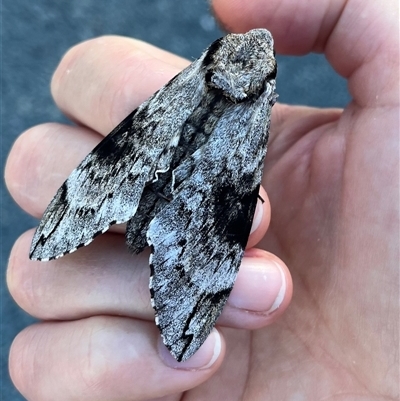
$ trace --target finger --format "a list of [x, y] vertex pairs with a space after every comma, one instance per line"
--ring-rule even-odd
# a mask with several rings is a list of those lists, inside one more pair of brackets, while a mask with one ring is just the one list
[[158, 89], [190, 63], [186, 60], [148, 44], [132, 39], [114, 36], [106, 36], [81, 43], [70, 49], [61, 61], [54, 74], [51, 87], [53, 96], [58, 106], [69, 116], [74, 120], [104, 135], [111, 131], [120, 121]]
[[[368, 2], [357, 0], [344, 1], [320, 0], [309, 1], [287, 0], [254, 0], [250, 1], [236, 0], [213, 0], [214, 11], [221, 23], [234, 32], [243, 32], [256, 27], [265, 27], [272, 32], [278, 53], [298, 55], [313, 52], [325, 52], [328, 59], [337, 72], [347, 78], [352, 77], [349, 88], [356, 101], [360, 104], [381, 104], [398, 103], [398, 74], [389, 73], [396, 68], [398, 72], [399, 39], [398, 34], [398, 2], [389, 0], [382, 9], [380, 2]], [[386, 71], [381, 71], [384, 64]], [[385, 96], [379, 97], [383, 92]]]
[[21, 332], [13, 342], [10, 353], [10, 374], [15, 385], [27, 399], [44, 401], [49, 400], [68, 401], [73, 399], [97, 401], [128, 401], [149, 399], [182, 392], [198, 385], [208, 379], [221, 364], [224, 352], [224, 342], [219, 332], [215, 329], [196, 354], [184, 363], [178, 364], [161, 344], [158, 329], [150, 323], [119, 317], [101, 316], [69, 322], [50, 322], [33, 325]]
[[[11, 252], [7, 275], [7, 281], [10, 293], [21, 307], [29, 313], [41, 319], [52, 320], [78, 319], [94, 315], [121, 315], [154, 321], [154, 313], [150, 302], [149, 279], [149, 251], [137, 255], [129, 254], [123, 236], [108, 233], [96, 238], [92, 244], [60, 259], [46, 263], [29, 260], [27, 256], [33, 232], [29, 231], [17, 240]], [[262, 327], [272, 322], [287, 306], [291, 297], [291, 280], [290, 275], [284, 263], [273, 255], [266, 252], [252, 249], [246, 252], [231, 296], [220, 320], [221, 324], [236, 327], [249, 328]]]

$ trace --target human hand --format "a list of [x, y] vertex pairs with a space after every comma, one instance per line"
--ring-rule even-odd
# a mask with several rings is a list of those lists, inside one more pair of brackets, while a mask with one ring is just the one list
[[[174, 393], [163, 400], [179, 399], [186, 388], [185, 399], [212, 399], [286, 400], [300, 393], [304, 399], [317, 400], [339, 394], [344, 398], [396, 397], [396, 354], [390, 353], [397, 344], [394, 327], [397, 321], [396, 210], [395, 173], [397, 154], [398, 78], [396, 74], [396, 17], [382, 11], [372, 12], [375, 5], [349, 1], [343, 8], [315, 2], [313, 11], [305, 7], [294, 12], [295, 2], [281, 4], [278, 15], [274, 0], [246, 2], [215, 0], [216, 12], [224, 23], [237, 30], [247, 30], [256, 26], [266, 26], [274, 34], [277, 52], [290, 53], [324, 49], [335, 69], [349, 79], [350, 89], [355, 101], [343, 112], [276, 105], [264, 181], [273, 209], [273, 219], [267, 235], [256, 247], [275, 251], [290, 267], [295, 280], [296, 292], [294, 305], [277, 325], [253, 332], [218, 327], [229, 347], [223, 366], [215, 373], [223, 358], [223, 346], [212, 367], [203, 370], [183, 371], [166, 367], [158, 355], [156, 344], [158, 333], [152, 322], [146, 283], [148, 276], [146, 255], [135, 258], [128, 254], [119, 235], [106, 234], [91, 246], [48, 265], [27, 261], [27, 255], [32, 231], [18, 240], [11, 256], [8, 277], [11, 293], [24, 309], [48, 322], [32, 326], [18, 336], [11, 351], [10, 366], [13, 380], [29, 400], [64, 399], [118, 400], [147, 399]], [[99, 140], [98, 132], [104, 135], [130, 111], [185, 65], [185, 61], [138, 42], [114, 38], [104, 38], [77, 46], [60, 65], [53, 82], [53, 92], [57, 103], [72, 119], [89, 128], [43, 125], [26, 132], [13, 148], [7, 167], [7, 183], [16, 201], [31, 214], [39, 216], [66, 176]], [[290, 299], [290, 278], [281, 261], [270, 254], [253, 250], [248, 253], [232, 296], [241, 301], [239, 307], [260, 312], [245, 313], [228, 305], [220, 324], [245, 328], [263, 327], [282, 314]], [[272, 262], [277, 262], [285, 273], [287, 291], [280, 308], [271, 315], [265, 313], [279, 292], [279, 278], [269, 286], [252, 288], [250, 280], [277, 270]], [[251, 238], [251, 247], [259, 241], [268, 226], [269, 209], [266, 201], [262, 222]], [[211, 358], [214, 337], [194, 358], [206, 365]], [[368, 17], [360, 20], [356, 10], [363, 10]]]

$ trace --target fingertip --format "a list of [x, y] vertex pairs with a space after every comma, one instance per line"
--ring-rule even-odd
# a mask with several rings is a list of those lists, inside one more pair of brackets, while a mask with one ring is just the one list
[[291, 280], [290, 275], [286, 266], [281, 260], [271, 253], [256, 249], [253, 249], [246, 252], [242, 262], [241, 269], [230, 298], [230, 304], [236, 307], [257, 312], [262, 312], [268, 315], [276, 311], [282, 305], [287, 293], [291, 288], [288, 284]]
[[225, 343], [221, 334], [216, 328], [214, 328], [207, 339], [195, 354], [187, 360], [183, 362], [178, 362], [171, 354], [167, 348], [163, 343], [161, 337], [160, 338], [158, 344], [158, 351], [161, 359], [165, 365], [174, 369], [192, 371], [210, 369], [215, 370], [221, 364], [225, 350]]
[[292, 295], [292, 281], [290, 273], [287, 267], [283, 261], [271, 253], [258, 249], [253, 248], [246, 251], [238, 276], [227, 303], [227, 307], [218, 323], [231, 327], [254, 329], [266, 326], [277, 320], [287, 308], [290, 302]]
[[268, 228], [270, 222], [271, 216], [271, 207], [268, 196], [266, 192], [263, 187], [260, 187], [256, 208], [254, 215], [248, 243], [246, 248], [249, 249], [256, 245], [264, 236]]

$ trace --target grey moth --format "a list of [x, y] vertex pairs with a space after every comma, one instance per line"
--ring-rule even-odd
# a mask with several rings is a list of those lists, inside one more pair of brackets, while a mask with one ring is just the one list
[[275, 83], [277, 69], [271, 33], [264, 29], [256, 29], [244, 34], [230, 34], [213, 42], [201, 56], [129, 115], [87, 155], [60, 188], [46, 210], [34, 235], [30, 251], [30, 259], [46, 261], [58, 258], [88, 244], [114, 224], [127, 222], [126, 243], [133, 253], [140, 253], [146, 246], [151, 246], [150, 269], [150, 289], [156, 322], [165, 345], [177, 361], [184, 361], [196, 352], [210, 333], [226, 302], [234, 283], [249, 235], [258, 196], [267, 144], [272, 107], [276, 100]]

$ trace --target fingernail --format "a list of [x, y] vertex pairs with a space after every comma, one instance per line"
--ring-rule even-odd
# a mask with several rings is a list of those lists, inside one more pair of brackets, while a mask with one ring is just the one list
[[222, 346], [221, 337], [219, 333], [216, 329], [213, 329], [208, 338], [193, 356], [184, 362], [177, 362], [163, 343], [161, 337], [159, 341], [159, 353], [161, 358], [166, 365], [175, 369], [190, 370], [197, 370], [206, 369], [212, 366], [219, 356], [220, 355]]
[[286, 292], [286, 282], [285, 275], [280, 265], [274, 261], [264, 262], [251, 257], [243, 259], [241, 268], [235, 284], [228, 300], [228, 304], [236, 308], [257, 312], [263, 312], [269, 314], [277, 310], [282, 303]]
[[253, 221], [250, 234], [254, 232], [259, 226], [262, 220], [263, 216], [263, 204], [259, 198], [257, 201], [257, 203], [255, 213], [253, 219]]

